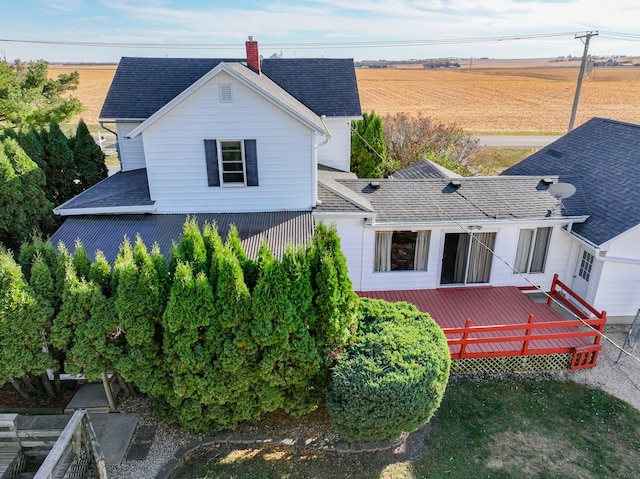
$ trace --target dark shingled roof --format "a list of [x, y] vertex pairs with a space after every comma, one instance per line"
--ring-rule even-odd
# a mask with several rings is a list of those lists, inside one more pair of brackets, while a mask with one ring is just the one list
[[396, 179], [421, 179], [455, 177], [460, 177], [461, 175], [449, 171], [445, 168], [437, 165], [427, 159], [423, 159], [403, 169], [396, 172], [391, 175], [391, 178]]
[[[601, 245], [640, 223], [640, 125], [599, 118], [593, 118], [571, 132], [514, 166], [504, 171], [501, 175], [559, 175], [561, 181], [572, 183], [578, 188], [578, 194], [583, 194], [588, 199], [591, 217], [584, 223], [576, 226], [572, 230], [596, 245]], [[579, 177], [582, 183], [574, 184], [570, 177]]]
[[154, 203], [150, 198], [147, 175], [147, 172], [145, 168], [123, 172], [119, 172], [103, 180], [70, 200], [56, 209], [59, 211], [64, 210], [88, 208], [104, 208], [134, 206], [142, 206], [153, 205]]
[[[75, 241], [79, 238], [91, 259], [95, 259], [95, 252], [100, 249], [112, 265], [125, 236], [133, 242], [139, 233], [149, 250], [154, 242], [158, 243], [165, 258], [169, 259], [172, 243], [179, 240], [182, 235], [182, 230], [187, 214], [155, 215], [121, 215], [77, 216], [69, 217], [51, 238], [52, 244], [57, 245], [61, 240], [72, 253], [75, 249]], [[195, 215], [201, 228], [205, 222], [215, 222], [222, 239], [226, 238], [230, 225], [235, 224], [248, 257], [255, 258], [263, 238], [267, 239], [269, 246], [276, 257], [281, 258], [287, 244], [304, 245], [309, 244], [313, 231], [313, 219], [310, 211], [288, 211], [283, 212], [249, 213], [202, 213]]]
[[[100, 119], [146, 119], [215, 67], [221, 62], [244, 62], [243, 59], [150, 58], [123, 57], [120, 62], [100, 114]], [[317, 115], [336, 116], [360, 116], [361, 112], [353, 59], [264, 59], [262, 63], [262, 72]]]
[[583, 194], [577, 194], [563, 203], [566, 209], [562, 210], [557, 201], [548, 191], [548, 185], [541, 182], [541, 176], [535, 177], [478, 177], [456, 178], [460, 183], [459, 187], [452, 186], [449, 179], [403, 180], [379, 180], [379, 188], [370, 187], [370, 180], [336, 180], [341, 184], [362, 195], [370, 202], [376, 214], [376, 223], [395, 223], [400, 222], [415, 223], [440, 221], [491, 220], [500, 220], [572, 216], [580, 216], [588, 214], [586, 200]]

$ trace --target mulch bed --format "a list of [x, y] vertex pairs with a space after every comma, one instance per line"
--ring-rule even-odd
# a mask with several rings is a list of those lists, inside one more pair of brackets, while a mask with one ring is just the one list
[[69, 402], [79, 388], [79, 384], [74, 381], [65, 381], [62, 386], [63, 389], [60, 395], [53, 401], [42, 403], [38, 403], [27, 400], [20, 396], [10, 384], [5, 384], [0, 390], [0, 409], [18, 409], [35, 408], [39, 409], [46, 408], [64, 408]]

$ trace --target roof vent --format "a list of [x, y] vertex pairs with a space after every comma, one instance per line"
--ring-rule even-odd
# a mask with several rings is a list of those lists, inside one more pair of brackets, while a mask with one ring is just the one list
[[448, 184], [448, 186], [450, 186], [455, 189], [457, 189], [461, 186], [461, 182], [458, 180], [451, 180]]
[[555, 179], [551, 178], [543, 178], [539, 181], [543, 184], [546, 185], [550, 185], [554, 183], [555, 183]]
[[380, 182], [371, 182], [370, 181], [369, 186], [371, 189], [376, 190], [380, 188]]
[[219, 101], [222, 103], [229, 103], [233, 102], [233, 98], [232, 83], [218, 83], [219, 95]]
[[560, 158], [564, 156], [565, 155], [561, 152], [557, 150], [551, 148], [546, 151], [547, 154], [556, 158]]

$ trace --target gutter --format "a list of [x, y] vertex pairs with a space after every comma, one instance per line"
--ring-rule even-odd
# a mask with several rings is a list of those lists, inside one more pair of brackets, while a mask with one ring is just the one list
[[155, 203], [152, 205], [144, 205], [126, 206], [103, 208], [70, 208], [60, 209], [60, 207], [53, 210], [54, 214], [61, 216], [97, 215], [129, 214], [141, 214], [156, 213], [156, 207]]
[[319, 117], [325, 131], [325, 138], [322, 142], [314, 144], [313, 169], [312, 176], [316, 178], [312, 186], [313, 192], [314, 205], [317, 206], [323, 203], [319, 200], [318, 191], [318, 163], [317, 150], [322, 146], [326, 145], [332, 137], [332, 135], [325, 122], [326, 115], [322, 115]]
[[602, 262], [611, 262], [629, 264], [640, 265], [640, 259], [634, 258], [630, 258], [611, 256], [606, 256], [607, 250], [602, 249], [600, 246], [588, 240], [574, 231], [568, 229], [564, 231], [568, 234], [576, 239], [581, 243], [586, 246], [593, 249], [597, 254], [594, 255], [595, 259]]
[[102, 128], [111, 133], [115, 136], [116, 150], [120, 167], [120, 171], [122, 171], [122, 162], [121, 158], [120, 149], [119, 138], [117, 132], [112, 130], [109, 128], [105, 126], [105, 122], [103, 121], [99, 121], [99, 124]]
[[496, 225], [508, 223], [521, 223], [536, 222], [540, 221], [562, 223], [569, 221], [572, 222], [584, 222], [588, 217], [586, 216], [551, 218], [546, 217], [538, 218], [506, 219], [502, 220], [501, 219], [457, 220], [418, 221], [413, 222], [409, 221], [399, 222], [387, 222], [373, 223], [369, 222], [364, 225], [370, 228], [375, 227], [430, 226], [440, 226], [463, 225], [467, 226], [476, 225]]

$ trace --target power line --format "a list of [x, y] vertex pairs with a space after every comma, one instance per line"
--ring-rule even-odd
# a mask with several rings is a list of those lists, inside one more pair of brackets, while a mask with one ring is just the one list
[[[379, 40], [332, 42], [317, 42], [263, 43], [262, 46], [268, 48], [316, 49], [339, 48], [380, 48], [407, 47], [437, 45], [450, 45], [476, 43], [503, 42], [522, 40], [574, 36], [583, 32], [568, 32], [546, 33], [518, 35], [457, 38], [441, 38], [435, 39], [383, 41]], [[68, 46], [115, 48], [180, 49], [190, 50], [207, 49], [243, 49], [244, 45], [236, 43], [157, 43], [123, 42], [76, 41], [54, 40], [19, 39], [0, 38], [0, 42]], [[640, 35], [612, 32], [605, 32], [609, 35], [616, 35], [623, 39], [636, 39], [640, 42]]]

